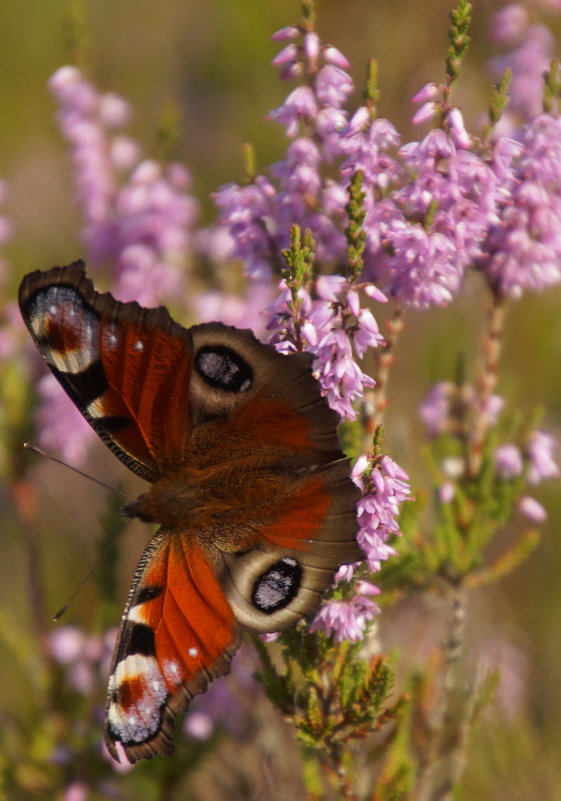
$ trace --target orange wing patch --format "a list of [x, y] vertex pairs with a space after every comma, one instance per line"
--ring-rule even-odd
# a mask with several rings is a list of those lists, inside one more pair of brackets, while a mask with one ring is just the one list
[[174, 714], [183, 710], [194, 695], [203, 691], [211, 680], [227, 671], [231, 656], [237, 646], [237, 626], [233, 613], [205, 555], [198, 545], [191, 544], [184, 535], [158, 532], [143, 555], [125, 614], [109, 685], [105, 732], [108, 749], [117, 758], [116, 742], [121, 742], [130, 761], [170, 751]]

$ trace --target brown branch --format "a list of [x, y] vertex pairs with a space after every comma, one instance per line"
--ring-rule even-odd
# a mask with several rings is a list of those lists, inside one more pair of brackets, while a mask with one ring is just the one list
[[390, 370], [396, 359], [396, 350], [399, 338], [405, 326], [403, 308], [396, 303], [392, 317], [387, 323], [388, 332], [385, 342], [379, 353], [378, 371], [375, 387], [365, 392], [362, 408], [361, 418], [363, 434], [363, 451], [368, 451], [372, 449], [372, 442], [376, 427], [382, 423], [386, 409], [389, 403], [387, 395]]
[[506, 309], [506, 299], [494, 291], [491, 296], [491, 303], [487, 312], [487, 317], [482, 346], [481, 370], [475, 382], [474, 419], [469, 443], [468, 462], [468, 472], [470, 476], [476, 475], [481, 466], [485, 436], [492, 422], [490, 411], [490, 400], [496, 388], [498, 381], [498, 368], [503, 345], [504, 324]]

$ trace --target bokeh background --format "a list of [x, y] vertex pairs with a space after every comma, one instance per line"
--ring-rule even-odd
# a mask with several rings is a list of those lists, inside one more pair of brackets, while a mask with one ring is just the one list
[[[162, 144], [157, 134], [168, 114], [178, 115], [179, 129], [173, 155], [190, 169], [203, 225], [215, 218], [210, 194], [217, 186], [242, 176], [241, 145], [253, 142], [260, 169], [282, 157], [284, 133], [264, 115], [281, 103], [288, 90], [269, 63], [279, 48], [269, 37], [275, 30], [301, 18], [297, 0], [237, 0], [159, 0], [92, 0], [82, 6], [86, 36], [78, 56], [99, 88], [119, 93], [131, 103], [135, 114], [129, 130], [157, 158]], [[549, 513], [538, 548], [521, 568], [493, 589], [474, 593], [470, 606], [469, 645], [475, 658], [499, 664], [504, 674], [500, 705], [489, 712], [472, 745], [463, 799], [499, 801], [556, 801], [561, 795], [561, 502], [558, 482], [548, 482], [537, 494]], [[5, 300], [14, 299], [21, 275], [30, 270], [68, 262], [80, 256], [80, 221], [73, 199], [66, 149], [54, 120], [55, 105], [45, 85], [54, 70], [76, 57], [76, 39], [68, 29], [69, 5], [60, 0], [0, 1], [0, 175], [10, 187], [5, 210], [15, 225], [15, 236], [4, 252], [10, 269], [4, 284]], [[352, 76], [360, 87], [368, 57], [375, 56], [380, 62], [380, 114], [389, 118], [406, 139], [413, 138], [411, 95], [428, 80], [442, 80], [450, 5], [444, 0], [317, 0], [318, 28], [323, 41], [331, 42], [350, 58]], [[389, 453], [411, 474], [415, 487], [428, 486], [422, 462], [417, 408], [428, 386], [435, 380], [452, 378], [459, 353], [472, 369], [484, 310], [481, 288], [474, 278], [451, 308], [409, 315], [390, 389], [392, 401], [386, 424]], [[38, 487], [39, 523], [35, 544], [45, 587], [42, 611], [47, 618], [64, 602], [95, 557], [100, 521], [107, 504], [105, 492], [51, 464], [39, 463], [31, 468]], [[545, 429], [561, 435], [561, 290], [554, 290], [513, 303], [509, 313], [500, 389], [523, 414], [543, 405]], [[0, 726], [7, 727], [33, 707], [29, 559], [6, 485], [0, 488], [0, 578], [1, 630]], [[456, 97], [468, 123], [475, 124], [489, 103], [491, 79], [487, 63], [496, 53], [487, 35], [489, 19], [500, 5], [486, 0], [475, 0], [473, 42]], [[412, 598], [382, 616], [379, 635], [389, 646], [400, 648], [407, 660], [422, 658], [425, 640], [439, 640], [439, 611], [425, 600]], [[184, 797], [198, 790], [204, 798], [225, 797], [234, 764], [259, 759], [250, 746], [231, 739], [203, 762]], [[280, 798], [300, 790], [291, 773], [290, 732], [281, 726], [270, 743], [274, 776], [259, 796], [249, 782], [247, 798]], [[121, 599], [146, 536], [141, 526], [131, 525], [122, 536]], [[130, 493], [140, 488], [102, 447], [93, 450], [88, 468], [116, 485], [123, 479]], [[67, 615], [66, 623], [94, 626], [97, 587], [90, 581]], [[172, 798], [164, 793], [141, 796], [124, 783], [119, 791], [122, 798]], [[42, 797], [29, 781], [17, 798]], [[214, 783], [219, 771], [224, 773], [222, 796]], [[21, 656], [30, 667], [30, 674], [21, 671]], [[263, 705], [263, 721], [273, 715]], [[559, 18], [547, 18], [555, 31]]]

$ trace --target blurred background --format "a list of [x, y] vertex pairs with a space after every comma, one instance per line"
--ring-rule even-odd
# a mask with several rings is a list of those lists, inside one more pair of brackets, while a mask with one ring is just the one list
[[[146, 155], [161, 156], [160, 129], [171, 113], [180, 122], [172, 156], [190, 169], [202, 226], [216, 218], [210, 194], [220, 185], [242, 177], [241, 146], [248, 141], [255, 146], [258, 170], [281, 158], [286, 143], [281, 128], [264, 118], [289, 92], [270, 63], [280, 46], [269, 38], [274, 31], [301, 18], [297, 1], [163, 0], [96, 0], [80, 6], [86, 40], [76, 39], [69, 26], [75, 4], [54, 0], [0, 1], [0, 175], [10, 190], [4, 209], [16, 230], [4, 253], [8, 267], [4, 282], [5, 303], [15, 298], [20, 277], [27, 271], [69, 262], [81, 255], [80, 221], [73, 198], [67, 151], [54, 120], [55, 105], [45, 83], [59, 66], [79, 59], [99, 89], [118, 93], [130, 102], [135, 113], [128, 130], [141, 142]], [[474, 592], [470, 607], [469, 642], [474, 656], [500, 666], [504, 677], [498, 706], [491, 711], [472, 745], [463, 798], [496, 801], [554, 801], [561, 798], [561, 501], [558, 482], [548, 482], [536, 495], [549, 512], [538, 548], [521, 568], [492, 589]], [[33, 625], [29, 602], [34, 570], [41, 570], [44, 595], [36, 600], [45, 620], [64, 602], [96, 556], [101, 520], [108, 504], [106, 492], [52, 464], [38, 463], [31, 468], [37, 488], [38, 524], [31, 548], [15, 516], [7, 484], [0, 488], [1, 537], [0, 566], [1, 641], [0, 726], [28, 716], [29, 725], [43, 725], [33, 717]], [[450, 5], [444, 0], [317, 0], [317, 27], [323, 41], [333, 43], [350, 59], [353, 78], [360, 88], [368, 58], [375, 55], [380, 65], [380, 115], [391, 119], [406, 141], [419, 135], [411, 126], [411, 97], [427, 80], [442, 81]], [[468, 369], [473, 368], [484, 307], [480, 284], [473, 278], [451, 308], [409, 314], [389, 392], [392, 401], [387, 420], [387, 449], [411, 475], [414, 487], [427, 487], [421, 455], [417, 408], [428, 386], [436, 380], [452, 378], [459, 353], [464, 353]], [[558, 289], [511, 304], [499, 390], [524, 414], [544, 406], [543, 429], [561, 434], [561, 293]], [[479, 0], [474, 9], [473, 42], [455, 98], [469, 126], [475, 126], [489, 103], [492, 78], [487, 64], [498, 53], [488, 36], [489, 19], [501, 4]], [[387, 647], [399, 648], [413, 664], [442, 634], [438, 612], [425, 600], [411, 599], [381, 616], [380, 637]], [[236, 762], [261, 776], [251, 741], [231, 735], [216, 753], [203, 757], [184, 798], [238, 798], [233, 772]], [[290, 769], [294, 757], [288, 730], [270, 723], [272, 712], [263, 703], [262, 719], [267, 723], [270, 778], [258, 795], [249, 785], [247, 798], [302, 797]], [[101, 446], [92, 450], [87, 469], [134, 494], [141, 486]], [[122, 536], [123, 556], [119, 571], [119, 601], [123, 599], [147, 532], [133, 523]], [[96, 624], [97, 586], [89, 582], [64, 620], [87, 631]], [[142, 789], [125, 775], [114, 798], [173, 798], [160, 789]], [[14, 798], [47, 797], [40, 778], [27, 771]], [[98, 789], [83, 798], [112, 797], [109, 789]], [[18, 770], [7, 763], [9, 748], [0, 761], [13, 778]], [[559, 30], [559, 16], [544, 14], [551, 29]], [[160, 768], [144, 765], [134, 771], [141, 777]], [[71, 798], [63, 787], [55, 798]], [[214, 774], [224, 772], [222, 788]], [[21, 673], [22, 659], [31, 672]]]

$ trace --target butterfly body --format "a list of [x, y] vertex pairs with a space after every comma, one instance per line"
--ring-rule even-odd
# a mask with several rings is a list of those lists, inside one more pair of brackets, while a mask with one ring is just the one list
[[173, 321], [165, 309], [147, 309], [95, 292], [80, 263], [26, 275], [20, 290], [20, 307], [25, 321], [48, 366], [91, 426], [125, 465], [151, 483], [147, 490], [124, 509], [124, 514], [161, 525], [143, 553], [130, 590], [115, 651], [108, 691], [105, 738], [113, 756], [120, 742], [130, 761], [172, 751], [173, 718], [214, 678], [226, 672], [244, 629], [256, 632], [280, 631], [313, 612], [339, 564], [358, 560], [355, 509], [358, 491], [352, 484], [336, 433], [337, 415], [329, 409], [310, 370], [310, 357], [304, 354], [283, 355], [257, 341], [251, 333], [213, 322], [186, 329]]

